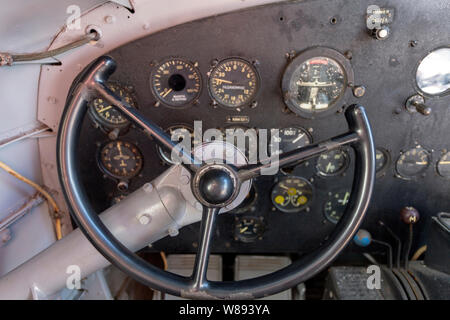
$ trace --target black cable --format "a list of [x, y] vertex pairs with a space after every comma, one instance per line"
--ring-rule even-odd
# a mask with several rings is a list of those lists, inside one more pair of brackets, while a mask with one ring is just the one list
[[392, 247], [389, 243], [382, 241], [374, 239], [372, 239], [372, 242], [384, 246], [388, 248], [388, 266], [391, 270], [393, 266], [393, 260]]
[[399, 268], [400, 268], [401, 262], [401, 255], [402, 243], [400, 239], [392, 230], [392, 229], [387, 226], [383, 221], [379, 220], [378, 222], [380, 226], [384, 227], [391, 236], [392, 237], [397, 241], [396, 258], [396, 267]]
[[410, 251], [412, 246], [413, 238], [413, 224], [410, 224], [409, 226], [408, 239], [405, 252], [404, 261], [404, 267], [407, 271], [408, 270], [409, 260]]

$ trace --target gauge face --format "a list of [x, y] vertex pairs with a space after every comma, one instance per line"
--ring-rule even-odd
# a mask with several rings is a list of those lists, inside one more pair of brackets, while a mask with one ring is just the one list
[[[120, 110], [113, 106], [102, 98], [98, 98], [92, 101], [90, 110], [93, 114], [96, 119], [102, 124], [108, 127], [122, 127], [130, 122], [125, 118], [125, 117]], [[108, 88], [125, 101], [131, 106], [135, 108], [136, 104], [129, 90], [117, 84], [113, 83], [108, 83]]]
[[272, 140], [276, 139], [278, 143], [278, 151], [275, 145], [272, 141], [269, 145], [269, 149], [272, 155], [280, 154], [286, 152], [291, 151], [303, 147], [312, 143], [312, 139], [309, 133], [305, 129], [298, 127], [290, 127], [284, 128], [279, 130], [278, 136], [272, 137]]
[[223, 106], [234, 108], [236, 108], [251, 104], [255, 98], [260, 85], [260, 80], [258, 72], [252, 64], [240, 58], [230, 58], [222, 61], [217, 64], [210, 73], [208, 83], [210, 94], [214, 101]]
[[342, 67], [335, 61], [326, 57], [314, 57], [302, 63], [294, 74], [293, 82], [291, 84], [291, 92], [295, 93], [297, 104], [299, 108], [308, 112], [319, 112], [327, 109], [334, 104], [339, 97], [343, 94], [345, 86], [345, 76]]
[[378, 174], [383, 172], [386, 168], [389, 163], [390, 156], [387, 150], [379, 148], [377, 148], [376, 151], [375, 160], [376, 158], [376, 171]]
[[[196, 146], [197, 142], [194, 138], [194, 134], [193, 129], [186, 125], [175, 125], [166, 129], [165, 132], [171, 136], [171, 140], [177, 143], [181, 142], [185, 139], [190, 139], [189, 147], [191, 144]], [[157, 146], [158, 153], [164, 162], [170, 165], [172, 165], [180, 162], [181, 160], [176, 158], [176, 157], [172, 159], [172, 154], [164, 148]]]
[[185, 106], [195, 101], [199, 96], [201, 89], [201, 75], [197, 68], [191, 63], [182, 59], [176, 58], [171, 58], [157, 65], [155, 70], [151, 73], [151, 86], [153, 93], [158, 100], [167, 106], [176, 107], [180, 107]]
[[340, 149], [336, 149], [328, 152], [323, 153], [318, 157], [316, 167], [318, 173], [323, 176], [334, 176], [339, 174], [345, 171], [349, 164], [349, 156], [346, 150]]
[[141, 153], [136, 146], [128, 142], [120, 141], [121, 140], [108, 143], [108, 144], [103, 147], [100, 153], [100, 161], [101, 167], [105, 172], [113, 177], [120, 179], [128, 179], [133, 177], [138, 174], [142, 167], [143, 158]]
[[427, 150], [419, 146], [409, 150], [401, 154], [397, 161], [396, 166], [397, 173], [404, 178], [411, 178], [416, 176], [422, 173], [429, 167], [430, 161], [430, 155]]
[[348, 202], [350, 198], [350, 191], [346, 191], [330, 192], [328, 193], [328, 197], [325, 203], [324, 208], [324, 215], [327, 220], [335, 224], [338, 222], [344, 213]]
[[235, 240], [241, 241], [246, 243], [253, 242], [258, 239], [261, 239], [262, 235], [264, 232], [264, 224], [262, 218], [252, 217], [248, 217], [237, 218], [235, 226]]
[[300, 177], [289, 176], [280, 180], [273, 188], [271, 195], [271, 199], [274, 206], [279, 210], [283, 212], [298, 212], [304, 209], [311, 203], [313, 195], [313, 189], [311, 184], [305, 179]]
[[436, 168], [439, 175], [445, 178], [450, 178], [450, 152], [447, 152], [441, 157], [437, 164]]
[[351, 67], [347, 59], [337, 51], [327, 48], [321, 47], [308, 50], [294, 58], [287, 67], [283, 76], [282, 87], [284, 100], [287, 106], [294, 112], [306, 118], [313, 118], [316, 116], [328, 114], [334, 110], [333, 107], [338, 106], [338, 102], [344, 95], [348, 83], [353, 81], [353, 75]]

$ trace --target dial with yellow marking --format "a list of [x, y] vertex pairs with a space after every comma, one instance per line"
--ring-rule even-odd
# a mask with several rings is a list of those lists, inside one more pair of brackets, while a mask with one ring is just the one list
[[346, 150], [340, 149], [336, 149], [328, 152], [323, 153], [318, 157], [317, 161], [316, 168], [319, 174], [323, 176], [334, 176], [339, 174], [345, 171], [348, 166], [349, 162], [349, 156]]
[[327, 220], [335, 224], [339, 221], [344, 213], [350, 198], [350, 190], [343, 190], [345, 191], [329, 192], [328, 197], [325, 203], [324, 208], [324, 215]]
[[244, 59], [238, 58], [230, 58], [222, 61], [217, 64], [210, 73], [208, 83], [210, 94], [214, 101], [223, 106], [234, 108], [238, 108], [246, 105], [250, 105], [254, 100], [260, 86], [260, 77], [254, 65]]
[[103, 171], [115, 178], [122, 179], [129, 179], [137, 175], [140, 171], [142, 169], [143, 159], [142, 155], [138, 148], [133, 144], [125, 141], [117, 140], [107, 144], [100, 150], [100, 165]]
[[170, 58], [157, 65], [151, 75], [150, 81], [153, 94], [159, 101], [168, 106], [175, 107], [182, 107], [190, 104], [196, 101], [201, 91], [201, 75], [195, 64], [180, 58]]
[[[95, 119], [101, 124], [105, 125], [109, 127], [121, 127], [128, 124], [129, 122], [119, 109], [109, 103], [103, 98], [97, 98], [92, 101], [91, 106], [91, 111], [94, 115]], [[107, 85], [109, 89], [126, 102], [132, 107], [136, 107], [136, 103], [129, 89], [125, 88], [125, 87], [115, 83], [108, 83]]]
[[262, 239], [262, 236], [264, 232], [264, 222], [262, 217], [246, 216], [240, 218], [236, 218], [235, 231], [234, 239], [238, 241], [244, 242], [246, 243], [253, 242], [258, 239]]
[[430, 163], [430, 153], [421, 146], [417, 146], [400, 154], [396, 164], [396, 168], [398, 175], [404, 178], [411, 178], [419, 175], [425, 172], [425, 170], [429, 167]]
[[301, 177], [287, 176], [282, 179], [273, 187], [271, 195], [272, 202], [275, 207], [279, 210], [283, 212], [297, 212], [303, 210], [311, 203], [313, 195], [313, 188], [311, 184], [305, 179]]

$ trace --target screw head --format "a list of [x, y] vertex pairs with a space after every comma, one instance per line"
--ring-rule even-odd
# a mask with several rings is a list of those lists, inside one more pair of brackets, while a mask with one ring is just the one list
[[145, 225], [149, 224], [151, 221], [151, 216], [148, 214], [143, 214], [139, 216], [138, 219], [140, 223], [140, 224]]

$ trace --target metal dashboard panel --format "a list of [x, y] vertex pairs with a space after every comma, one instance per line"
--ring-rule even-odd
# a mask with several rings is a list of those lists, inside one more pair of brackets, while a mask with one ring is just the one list
[[[374, 1], [329, 1], [321, 0], [272, 4], [243, 10], [183, 24], [132, 42], [109, 53], [119, 64], [113, 80], [133, 86], [140, 111], [164, 128], [181, 123], [193, 125], [193, 120], [203, 120], [203, 129], [224, 127], [228, 115], [244, 115], [249, 117], [248, 128], [279, 128], [293, 126], [312, 128], [313, 141], [317, 142], [347, 131], [344, 115], [338, 112], [321, 119], [304, 119], [285, 111], [280, 85], [283, 72], [288, 62], [287, 54], [318, 46], [330, 47], [342, 53], [351, 52], [355, 84], [366, 86], [366, 94], [361, 98], [355, 98], [348, 89], [342, 105], [359, 103], [365, 106], [372, 126], [376, 145], [389, 151], [392, 159], [384, 175], [377, 179], [371, 206], [367, 214], [364, 225], [375, 237], [383, 238], [387, 236], [378, 226], [377, 221], [381, 219], [399, 234], [406, 232], [406, 226], [400, 222], [399, 211], [404, 206], [414, 206], [422, 213], [422, 219], [415, 230], [421, 242], [425, 226], [433, 215], [450, 207], [450, 183], [438, 175], [434, 169], [442, 150], [449, 149], [450, 119], [449, 96], [426, 99], [433, 111], [429, 117], [408, 113], [403, 107], [407, 98], [416, 93], [415, 70], [420, 60], [431, 50], [448, 45], [449, 31], [447, 23], [449, 4], [445, 1], [415, 1], [413, 7], [408, 0], [391, 1], [382, 5], [395, 9], [395, 19], [390, 26], [392, 33], [388, 39], [381, 41], [368, 36], [365, 19], [366, 9]], [[313, 180], [315, 198], [309, 212], [283, 213], [272, 210], [270, 191], [276, 178], [272, 176], [260, 177], [256, 183], [259, 199], [254, 210], [243, 215], [262, 216], [266, 225], [263, 238], [252, 243], [244, 243], [234, 240], [233, 234], [236, 215], [226, 214], [220, 217], [213, 251], [258, 253], [271, 252], [303, 252], [317, 247], [334, 226], [323, 218], [323, 207], [328, 192], [351, 187], [352, 168], [343, 176], [324, 178], [315, 174], [313, 160], [307, 165], [299, 166], [294, 173]], [[257, 61], [262, 83], [255, 110], [248, 108], [238, 112], [223, 108], [213, 108], [206, 86], [207, 74], [214, 59], [221, 59], [234, 56]], [[180, 110], [154, 106], [156, 101], [150, 90], [149, 77], [155, 63], [169, 57], [181, 57], [198, 63], [203, 79], [203, 88], [198, 105]], [[85, 155], [83, 173], [86, 186], [99, 212], [107, 207], [115, 193], [115, 185], [111, 180], [103, 178], [97, 168], [95, 156], [100, 145], [107, 141], [106, 135], [93, 127], [90, 119], [85, 119], [80, 148]], [[395, 163], [401, 151], [417, 146], [424, 146], [432, 154], [432, 162], [425, 175], [412, 180], [404, 180], [395, 176]], [[130, 183], [130, 192], [159, 174], [165, 169], [156, 153], [156, 146], [137, 130], [131, 129], [123, 138], [136, 143], [145, 156], [143, 175]], [[198, 224], [184, 228], [176, 238], [164, 239], [154, 244], [154, 249], [170, 252], [195, 252], [198, 239]], [[418, 41], [413, 47], [410, 41]]]

